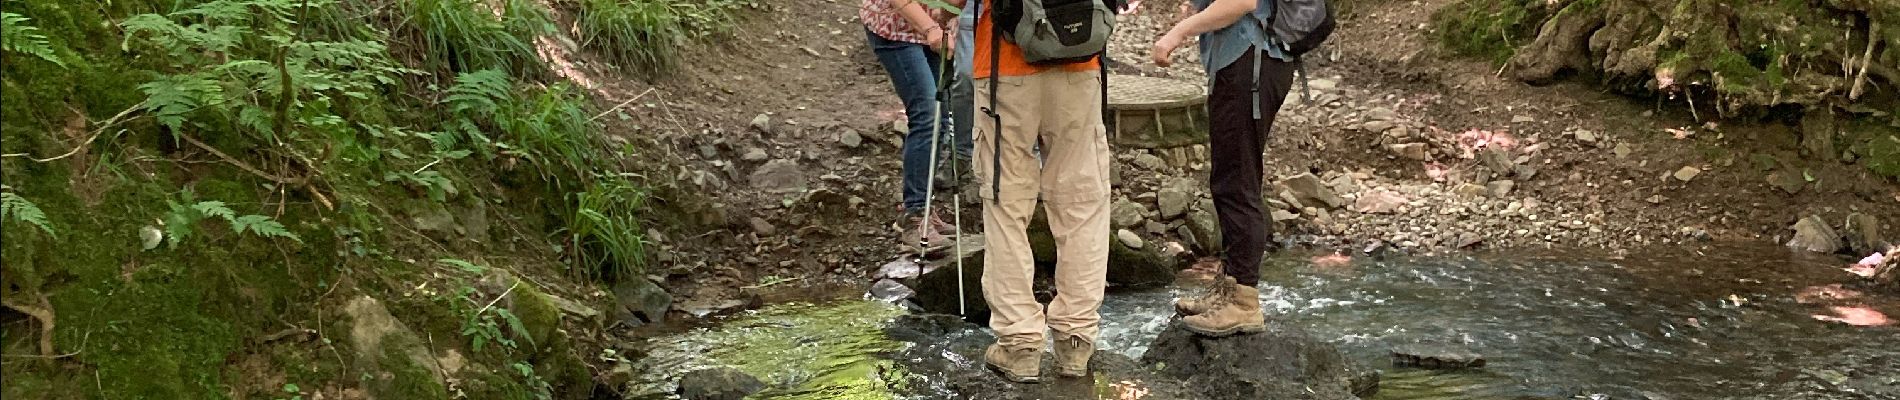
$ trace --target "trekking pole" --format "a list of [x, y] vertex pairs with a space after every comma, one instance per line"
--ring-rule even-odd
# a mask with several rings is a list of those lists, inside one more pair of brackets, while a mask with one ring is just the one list
[[[937, 168], [937, 161], [941, 153], [941, 134], [943, 122], [943, 109], [947, 99], [948, 86], [955, 71], [949, 71], [953, 53], [947, 53], [940, 59], [936, 101], [933, 117], [928, 172], [928, 179], [926, 185], [925, 214], [918, 229], [926, 234], [921, 234], [918, 245], [918, 257], [920, 270], [929, 248], [929, 231], [934, 212], [932, 206]], [[955, 242], [955, 251], [959, 305], [959, 315], [964, 315], [966, 308], [966, 302], [964, 298], [960, 209], [960, 192], [953, 189], [953, 234]], [[954, 155], [951, 166], [953, 181], [956, 177]]]

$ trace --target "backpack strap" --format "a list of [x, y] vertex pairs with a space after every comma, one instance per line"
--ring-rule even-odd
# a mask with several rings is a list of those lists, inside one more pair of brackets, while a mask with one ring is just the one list
[[[1000, 176], [1002, 172], [1002, 167], [1000, 151], [1002, 138], [1000, 132], [1002, 128], [1002, 119], [997, 109], [998, 100], [997, 93], [1001, 76], [1000, 69], [1000, 49], [1003, 30], [1000, 22], [992, 19], [991, 40], [990, 75], [988, 85], [988, 107], [983, 107], [981, 111], [991, 118], [993, 122], [991, 136], [993, 148], [992, 153], [992, 172], [990, 179], [993, 199], [1000, 202]], [[995, 11], [989, 8], [994, 5], [987, 4], [979, 6], [988, 12], [977, 15], [978, 19], [993, 17]]]

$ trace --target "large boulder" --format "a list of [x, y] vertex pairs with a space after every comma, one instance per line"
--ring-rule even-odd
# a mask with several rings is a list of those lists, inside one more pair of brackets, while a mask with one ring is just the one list
[[1790, 228], [1795, 231], [1794, 235], [1785, 245], [1793, 249], [1821, 253], [1835, 253], [1842, 249], [1841, 237], [1825, 220], [1818, 216], [1810, 216], [1799, 221]]
[[1313, 337], [1298, 327], [1277, 319], [1269, 319], [1267, 331], [1261, 333], [1236, 335], [1223, 338], [1210, 338], [1192, 333], [1177, 323], [1161, 333], [1140, 360], [1143, 364], [1157, 366], [1162, 375], [1179, 378], [1198, 391], [1201, 399], [1350, 400], [1376, 392], [1378, 374], [1352, 364], [1331, 344]]
[[633, 327], [662, 322], [667, 311], [671, 308], [672, 298], [663, 288], [643, 277], [631, 277], [622, 279], [612, 287], [617, 306], [614, 314], [619, 322]]
[[447, 398], [448, 392], [441, 379], [443, 374], [423, 339], [389, 312], [382, 302], [370, 296], [360, 296], [348, 301], [343, 310], [348, 317], [350, 348], [354, 350], [355, 370], [360, 371], [369, 399]]

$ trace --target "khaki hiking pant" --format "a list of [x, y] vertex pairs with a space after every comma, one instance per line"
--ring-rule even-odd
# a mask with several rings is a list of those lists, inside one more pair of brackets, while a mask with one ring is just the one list
[[[985, 298], [992, 311], [990, 324], [1002, 345], [1009, 348], [1043, 347], [1045, 330], [1053, 329], [1058, 335], [1078, 336], [1093, 343], [1099, 331], [1099, 311], [1105, 288], [1110, 227], [1109, 172], [1111, 157], [1105, 135], [1097, 71], [1071, 72], [1052, 70], [1026, 76], [1003, 76], [998, 82], [995, 110], [1001, 117], [1002, 129], [998, 130], [993, 119], [983, 116], [977, 117], [973, 168], [982, 199], [986, 251], [982, 281]], [[1046, 309], [1033, 296], [1034, 261], [1026, 230], [1040, 195], [1057, 245], [1056, 296]], [[977, 80], [975, 101], [978, 107], [990, 107], [988, 80]], [[1001, 177], [992, 177], [995, 157], [1001, 157]], [[992, 179], [1000, 179], [1000, 189], [992, 193]], [[1044, 159], [1040, 161], [1035, 152], [1039, 139]]]

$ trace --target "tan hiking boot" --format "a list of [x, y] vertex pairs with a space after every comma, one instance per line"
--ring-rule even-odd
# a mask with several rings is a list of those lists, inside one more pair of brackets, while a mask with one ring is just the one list
[[1058, 376], [1074, 378], [1087, 376], [1089, 362], [1095, 350], [1094, 344], [1089, 340], [1080, 336], [1057, 333], [1059, 337], [1054, 344], [1054, 357]]
[[1209, 284], [1205, 291], [1197, 296], [1179, 299], [1174, 303], [1179, 314], [1189, 316], [1202, 314], [1222, 305], [1231, 294], [1229, 292], [1237, 285], [1235, 279], [1230, 276], [1223, 275]]
[[1265, 330], [1265, 319], [1259, 301], [1257, 287], [1234, 284], [1224, 304], [1202, 314], [1189, 316], [1183, 319], [1184, 326], [1189, 330], [1201, 335], [1213, 337], [1224, 337], [1239, 333], [1257, 333]]
[[1008, 349], [998, 344], [993, 344], [985, 351], [984, 360], [987, 367], [997, 372], [1007, 380], [1019, 383], [1038, 383], [1041, 379], [1041, 355], [1040, 349], [1032, 348]]

